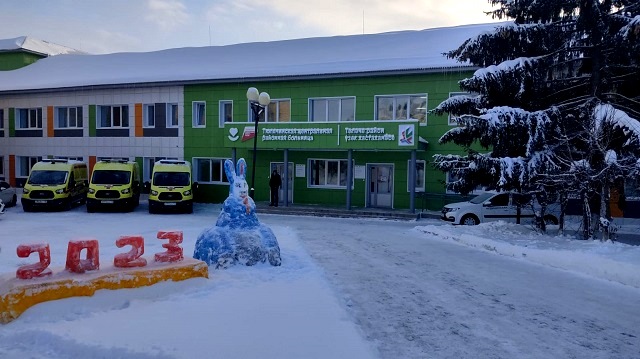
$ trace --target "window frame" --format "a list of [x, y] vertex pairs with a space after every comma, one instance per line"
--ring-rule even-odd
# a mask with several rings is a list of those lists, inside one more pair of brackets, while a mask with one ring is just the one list
[[0, 179], [5, 180], [6, 180], [4, 168], [4, 156], [1, 156], [0, 154]]
[[[55, 106], [54, 109], [54, 129], [81, 129], [84, 127], [84, 123], [83, 119], [84, 111], [83, 106]], [[66, 126], [60, 126], [60, 110], [65, 110], [66, 114]], [[72, 117], [70, 111], [75, 108], [75, 126], [70, 125]]]
[[[260, 115], [257, 122], [266, 123], [280, 123], [278, 122], [287, 123], [291, 123], [291, 98], [279, 98], [277, 99], [271, 99], [269, 104], [265, 108], [265, 109]], [[289, 118], [285, 121], [280, 121], [280, 109], [279, 104], [284, 103], [288, 103], [289, 109]], [[273, 104], [278, 106], [276, 114], [277, 118], [275, 121], [270, 119], [268, 113], [269, 113], [269, 109]], [[253, 110], [251, 109], [251, 105], [249, 101], [247, 101], [248, 113], [248, 122], [254, 122], [253, 115]]]
[[[38, 162], [42, 161], [43, 156], [16, 156], [15, 169], [16, 178], [22, 178], [27, 179], [30, 174], [31, 168]], [[26, 171], [27, 174], [25, 175], [22, 174], [23, 166], [23, 162], [22, 164], [24, 158], [26, 158], [28, 163], [29, 163], [29, 167]]]
[[[448, 184], [453, 181], [451, 181], [451, 172], [447, 171], [446, 174], [446, 179], [445, 188], [446, 194], [459, 194], [459, 193], [452, 191], [448, 189]], [[486, 191], [486, 188], [485, 188], [481, 186], [477, 186], [477, 187], [468, 193], [468, 195], [477, 195], [481, 193]]]
[[[143, 104], [143, 128], [155, 128], [156, 126], [155, 122], [156, 114], [155, 104]], [[148, 112], [150, 112], [151, 108], [153, 113], [152, 115]]]
[[[34, 107], [30, 108], [15, 108], [14, 112], [15, 116], [15, 130], [28, 130], [43, 129], [43, 114], [42, 107]], [[21, 112], [25, 110], [27, 115], [26, 122], [27, 127], [22, 127], [20, 123], [22, 118]], [[32, 126], [32, 114], [35, 110], [35, 126]]]
[[[396, 94], [374, 95], [374, 121], [402, 121], [417, 120], [420, 126], [426, 126], [428, 122], [428, 93], [423, 93], [401, 94]], [[419, 119], [415, 118], [411, 118], [411, 99], [415, 97], [423, 97], [425, 101], [424, 116], [424, 121], [420, 121]], [[391, 98], [393, 101], [393, 108], [392, 119], [388, 120], [383, 120], [379, 119], [379, 101], [386, 98]], [[396, 118], [397, 100], [405, 97], [408, 99], [408, 103], [407, 118]]]
[[[206, 128], [206, 102], [204, 101], [192, 101], [192, 127], [195, 128]], [[202, 115], [203, 113], [203, 120], [201, 125], [200, 123], [200, 118], [199, 111], [196, 110], [201, 106], [203, 107]]]
[[[179, 108], [178, 103], [166, 103], [166, 122], [165, 127], [168, 128], [178, 128], [179, 126], [180, 121], [179, 114]], [[175, 117], [172, 115], [174, 114], [173, 110], [175, 107]], [[173, 122], [174, 118], [175, 120], [175, 125]]]
[[[425, 192], [426, 188], [425, 179], [426, 181], [426, 160], [418, 159], [416, 159], [416, 171], [417, 171], [415, 180], [416, 180], [415, 192]], [[410, 192], [409, 184], [410, 172], [409, 172], [411, 168], [410, 164], [411, 160], [407, 160], [407, 192]], [[423, 167], [422, 168], [422, 185], [420, 188], [418, 185], [418, 175], [419, 173], [418, 168], [418, 164], [421, 163]]]
[[[231, 158], [209, 157], [192, 157], [192, 174], [193, 182], [200, 184], [228, 185], [230, 185], [224, 168], [224, 164], [226, 160]], [[209, 181], [200, 181], [200, 161], [209, 161]], [[213, 168], [214, 170], [213, 162], [218, 160], [220, 171], [220, 181], [213, 181]]]
[[[220, 100], [219, 103], [219, 128], [224, 128], [224, 125], [227, 123], [233, 122], [233, 100]], [[230, 121], [226, 121], [225, 111], [224, 110], [227, 105], [231, 105], [231, 116]]]
[[[345, 161], [347, 168], [344, 172], [348, 172], [348, 159], [337, 159], [315, 158], [307, 158], [306, 165], [307, 184], [307, 188], [334, 189], [347, 189], [347, 185], [340, 185], [341, 179], [340, 163]], [[312, 173], [313, 169], [312, 162], [317, 161], [325, 161], [325, 172], [324, 176], [325, 180], [325, 184], [313, 184], [313, 178]], [[326, 184], [328, 176], [329, 166], [329, 162], [338, 162], [338, 168], [337, 172], [338, 176], [337, 181], [337, 185], [330, 184]], [[355, 180], [354, 176], [352, 175], [351, 189], [353, 189]], [[355, 165], [355, 160], [352, 160], [352, 171], [354, 171]], [[348, 173], [345, 173], [345, 183], [348, 178]]]
[[[350, 122], [355, 121], [356, 107], [356, 96], [342, 96], [340, 97], [316, 97], [308, 99], [308, 116], [309, 122]], [[342, 120], [343, 110], [343, 100], [350, 100], [353, 99], [353, 112], [351, 121], [350, 119]], [[315, 107], [313, 103], [317, 101], [326, 101], [325, 106], [324, 112], [325, 118], [324, 120], [315, 120]], [[329, 121], [330, 113], [329, 109], [330, 105], [330, 101], [338, 101], [338, 107], [339, 119], [336, 121]]]
[[[96, 129], [129, 129], [130, 125], [129, 117], [130, 113], [128, 104], [120, 104], [116, 105], [96, 105]], [[109, 107], [109, 126], [102, 126], [102, 108]], [[120, 113], [120, 125], [115, 127], [114, 115], [114, 108], [118, 108]], [[126, 117], [124, 111], [122, 110], [126, 109]]]
[[[451, 98], [457, 96], [468, 96], [472, 94], [469, 92], [449, 92], [449, 97], [447, 98]], [[457, 120], [452, 121], [452, 120], [458, 118], [453, 116], [449, 113], [448, 116], [448, 125], [451, 126], [456, 126], [458, 125]]]

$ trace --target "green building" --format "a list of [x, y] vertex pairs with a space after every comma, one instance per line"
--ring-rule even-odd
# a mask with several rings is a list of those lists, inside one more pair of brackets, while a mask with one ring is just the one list
[[71, 48], [24, 36], [11, 39], [0, 40], [0, 71], [13, 70], [29, 65], [45, 57], [63, 54], [82, 54], [82, 52]]
[[[194, 48], [181, 48], [143, 53], [118, 53], [102, 55], [63, 55], [41, 59], [37, 65], [0, 73], [0, 176], [17, 186], [23, 184], [33, 163], [44, 157], [60, 157], [84, 160], [92, 167], [99, 158], [124, 158], [137, 160], [143, 170], [143, 180], [149, 180], [154, 161], [161, 159], [183, 159], [192, 162], [194, 179], [199, 184], [195, 200], [220, 203], [228, 196], [228, 183], [222, 166], [226, 159], [246, 158], [248, 169], [247, 180], [255, 189], [254, 200], [269, 201], [268, 178], [273, 169], [277, 169], [284, 179], [280, 200], [287, 203], [318, 204], [351, 208], [374, 207], [419, 210], [424, 207], [435, 210], [456, 197], [445, 192], [447, 176], [429, 165], [433, 154], [461, 151], [454, 146], [437, 144], [439, 137], [456, 123], [449, 118], [428, 113], [444, 99], [460, 94], [458, 81], [471, 75], [476, 68], [446, 58], [443, 54], [496, 24], [485, 24], [366, 35], [341, 36]], [[269, 94], [271, 100], [261, 113], [254, 112], [246, 92], [251, 86]]]

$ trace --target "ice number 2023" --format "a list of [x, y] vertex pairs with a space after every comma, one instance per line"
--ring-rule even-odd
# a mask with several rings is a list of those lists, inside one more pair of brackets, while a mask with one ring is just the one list
[[[65, 269], [73, 273], [82, 273], [99, 269], [99, 245], [97, 240], [93, 239], [69, 241]], [[28, 279], [51, 275], [52, 271], [48, 267], [51, 263], [49, 243], [37, 243], [35, 244], [22, 244], [17, 247], [17, 255], [22, 258], [26, 258], [36, 251], [39, 255], [39, 262], [19, 267], [16, 272], [16, 277], [20, 279]], [[146, 259], [141, 257], [144, 253], [144, 238], [140, 236], [121, 236], [116, 242], [116, 247], [121, 248], [128, 245], [132, 247], [129, 252], [117, 254], [114, 258], [114, 266], [119, 268], [142, 267], [147, 265]], [[160, 240], [169, 240], [161, 245], [167, 251], [154, 254], [154, 262], [175, 262], [183, 260], [183, 249], [180, 245], [183, 241], [183, 231], [159, 231], [156, 236]], [[82, 250], [86, 250], [86, 258], [81, 258]]]

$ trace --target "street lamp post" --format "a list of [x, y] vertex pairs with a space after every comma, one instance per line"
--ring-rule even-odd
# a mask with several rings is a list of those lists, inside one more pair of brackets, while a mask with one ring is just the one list
[[269, 94], [265, 92], [259, 93], [258, 89], [254, 87], [250, 87], [247, 91], [246, 95], [250, 105], [253, 114], [254, 126], [253, 160], [252, 163], [251, 184], [249, 196], [255, 200], [254, 196], [255, 190], [255, 179], [256, 167], [257, 149], [258, 127], [259, 117], [264, 112], [266, 107], [270, 102], [270, 98]]

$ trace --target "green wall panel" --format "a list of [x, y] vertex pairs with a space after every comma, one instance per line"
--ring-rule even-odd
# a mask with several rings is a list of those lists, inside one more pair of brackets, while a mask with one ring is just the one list
[[23, 52], [17, 51], [15, 52], [4, 52], [0, 53], [0, 71], [4, 71], [17, 69], [26, 66], [35, 62], [44, 57], [39, 55]]
[[89, 137], [96, 137], [96, 105], [89, 105], [89, 116], [88, 114], [89, 122]]
[[[258, 134], [263, 128], [306, 127], [335, 127], [335, 123], [308, 123], [309, 98], [354, 96], [356, 100], [355, 121], [339, 124], [363, 127], [380, 126], [383, 122], [372, 122], [375, 117], [375, 96], [427, 93], [427, 112], [449, 97], [450, 92], [460, 92], [458, 81], [471, 75], [470, 71], [399, 76], [347, 78], [319, 80], [266, 81], [262, 82], [190, 85], [184, 86], [185, 159], [190, 160], [194, 157], [231, 158], [234, 143], [228, 139], [230, 127], [237, 127], [241, 136], [245, 127], [253, 127], [246, 95], [247, 88], [252, 86], [269, 93], [272, 99], [291, 99], [291, 124], [260, 124]], [[353, 150], [353, 158], [357, 166], [364, 166], [368, 163], [388, 163], [394, 165], [394, 208], [408, 208], [410, 201], [407, 185], [407, 168], [411, 149], [417, 148], [417, 160], [425, 160], [425, 190], [444, 194], [444, 174], [434, 169], [430, 163], [433, 155], [437, 153], [462, 153], [461, 149], [451, 145], [438, 145], [439, 138], [453, 126], [448, 126], [448, 115], [438, 116], [427, 113], [427, 125], [416, 125], [417, 136], [428, 141], [428, 145], [393, 149], [383, 146], [360, 146]], [[259, 142], [257, 155], [255, 201], [269, 201], [268, 179], [271, 162], [283, 162], [283, 148], [289, 148], [289, 161], [307, 166], [307, 158], [334, 159], [347, 159], [347, 151], [335, 145], [335, 139], [330, 143], [317, 142], [313, 145], [295, 145], [273, 142], [269, 145]], [[346, 206], [346, 190], [308, 187], [306, 177], [294, 177], [294, 202], [341, 206]], [[228, 185], [201, 185], [200, 198], [205, 201], [220, 202], [228, 195]], [[204, 101], [206, 105], [206, 128], [192, 128], [192, 101]], [[352, 207], [365, 207], [367, 184], [364, 179], [355, 179], [352, 195]], [[226, 124], [224, 128], [219, 127], [219, 100], [233, 100], [233, 123]], [[245, 158], [250, 172], [253, 167], [253, 143], [251, 139], [242, 145], [235, 145], [238, 158]], [[251, 186], [251, 172], [246, 179]], [[416, 208], [420, 209], [421, 203], [416, 199]]]

